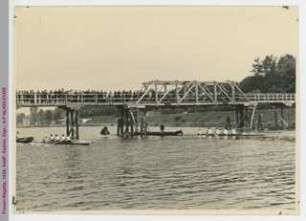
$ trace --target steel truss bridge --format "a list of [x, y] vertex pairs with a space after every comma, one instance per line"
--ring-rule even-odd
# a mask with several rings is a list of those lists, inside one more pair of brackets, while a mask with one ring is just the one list
[[16, 93], [16, 102], [17, 108], [22, 107], [31, 107], [36, 106], [40, 107], [53, 106], [77, 106], [100, 105], [109, 105], [135, 107], [164, 106], [190, 106], [213, 105], [252, 105], [269, 103], [270, 104], [282, 104], [290, 106], [295, 104], [295, 94], [281, 93], [245, 93], [241, 90], [236, 82], [211, 82], [189, 81], [161, 81], [157, 80], [143, 83], [143, 87], [138, 91], [108, 92], [86, 92], [82, 91], [76, 92], [62, 92], [58, 93], [54, 92], [49, 93], [25, 91]]
[[[137, 91], [126, 91], [108, 92], [102, 91], [98, 92], [80, 91], [61, 91], [47, 92], [17, 91], [16, 96], [16, 107], [50, 107], [55, 106], [64, 108], [66, 111], [66, 135], [70, 136], [74, 139], [79, 139], [79, 108], [85, 106], [103, 106], [117, 106], [121, 108], [121, 116], [118, 120], [117, 134], [121, 136], [133, 136], [146, 134], [146, 122], [144, 113], [146, 108], [159, 107], [165, 107], [172, 108], [188, 106], [211, 106], [224, 105], [231, 106], [236, 108], [236, 127], [253, 129], [255, 112], [258, 105], [268, 104], [281, 106], [281, 112], [280, 119], [285, 123], [282, 106], [291, 106], [295, 104], [295, 94], [279, 93], [244, 93], [239, 87], [237, 83], [232, 81], [224, 82], [177, 81], [161, 81], [157, 80], [143, 83], [142, 88]], [[262, 117], [258, 116], [258, 125], [262, 124]], [[228, 128], [232, 127], [228, 118]], [[277, 120], [277, 114], [275, 111], [275, 123]]]

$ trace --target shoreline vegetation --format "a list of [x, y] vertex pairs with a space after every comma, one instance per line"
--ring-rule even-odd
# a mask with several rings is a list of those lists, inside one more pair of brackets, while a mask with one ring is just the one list
[[[236, 125], [236, 118], [234, 110], [226, 110], [220, 111], [212, 110], [208, 111], [194, 110], [176, 110], [177, 113], [167, 113], [172, 110], [152, 111], [147, 112], [146, 120], [150, 126], [158, 126], [162, 124], [171, 127], [225, 127], [226, 121], [229, 116], [231, 124], [234, 128]], [[284, 120], [280, 116], [280, 111], [276, 109], [268, 109], [258, 110], [254, 118], [254, 130], [257, 126], [258, 115], [261, 114], [263, 119], [263, 128], [268, 130], [291, 129], [295, 129], [295, 108], [284, 108], [283, 110]], [[119, 115], [118, 110], [116, 113], [116, 108], [110, 108], [114, 111], [112, 114], [94, 115], [80, 120], [80, 126], [116, 126]], [[53, 121], [42, 121], [36, 120], [35, 123], [25, 125], [17, 124], [17, 128], [28, 127], [57, 127], [65, 126], [65, 118], [60, 118], [59, 120]], [[277, 119], [275, 119], [275, 111], [277, 111]]]

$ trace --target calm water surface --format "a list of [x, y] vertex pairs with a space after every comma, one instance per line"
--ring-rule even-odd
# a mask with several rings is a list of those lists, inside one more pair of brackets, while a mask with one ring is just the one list
[[[78, 146], [44, 145], [38, 143], [17, 145], [17, 210], [24, 211], [98, 210], [129, 209], [259, 209], [266, 209], [295, 210], [295, 145], [294, 141], [250, 139], [230, 139], [203, 138], [191, 136], [175, 137], [155, 137], [144, 139], [124, 139], [113, 136], [107, 138], [99, 137], [99, 127], [82, 127], [80, 131], [82, 139], [94, 141], [91, 146]], [[20, 135], [33, 135], [37, 142], [50, 133], [64, 133], [65, 128], [25, 128], [19, 130]], [[185, 133], [195, 133], [198, 128], [183, 128]]]

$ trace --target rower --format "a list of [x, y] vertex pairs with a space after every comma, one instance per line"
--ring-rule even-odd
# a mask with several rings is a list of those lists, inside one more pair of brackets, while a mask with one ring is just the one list
[[49, 139], [51, 142], [54, 141], [54, 137], [53, 134], [50, 134], [50, 138]]
[[208, 134], [213, 134], [213, 132], [211, 128], [208, 128]]
[[56, 133], [54, 139], [56, 143], [59, 143], [60, 142], [60, 138]]
[[198, 131], [198, 135], [202, 135], [202, 132], [200, 128]]
[[66, 137], [66, 142], [69, 143], [71, 143], [71, 139], [69, 135]]
[[63, 133], [62, 136], [60, 139], [60, 143], [65, 143], [66, 139], [65, 135]]
[[215, 132], [215, 135], [218, 135], [216, 136], [220, 135], [220, 131], [218, 127]]
[[48, 141], [48, 137], [46, 137], [48, 136], [44, 137], [42, 141], [43, 143], [47, 143]]
[[163, 133], [165, 129], [165, 128], [164, 124], [161, 124], [160, 127], [160, 131]]
[[228, 134], [228, 130], [227, 129], [223, 129], [223, 134], [227, 136]]
[[103, 128], [100, 132], [101, 135], [109, 135], [110, 133], [107, 127], [106, 126], [104, 127]]

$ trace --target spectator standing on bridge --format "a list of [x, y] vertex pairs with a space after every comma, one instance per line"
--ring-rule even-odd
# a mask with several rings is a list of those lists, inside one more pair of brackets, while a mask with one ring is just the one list
[[131, 101], [133, 96], [133, 92], [130, 90], [128, 94], [128, 100]]

